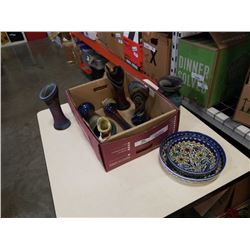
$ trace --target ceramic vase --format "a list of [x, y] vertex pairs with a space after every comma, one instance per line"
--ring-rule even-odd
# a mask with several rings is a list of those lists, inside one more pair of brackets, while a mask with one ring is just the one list
[[45, 103], [48, 107], [53, 117], [54, 121], [54, 128], [58, 130], [63, 130], [68, 128], [71, 124], [70, 120], [66, 118], [61, 108], [58, 93], [58, 88], [56, 84], [52, 83], [51, 83], [42, 88], [39, 95], [40, 100], [44, 101]]
[[168, 75], [170, 76], [165, 76], [159, 79], [158, 83], [159, 89], [162, 94], [168, 98], [178, 107], [181, 105], [182, 98], [181, 97], [180, 90], [182, 83], [183, 82], [181, 78], [176, 76], [172, 76]]
[[108, 121], [110, 120], [104, 117], [100, 117], [97, 121], [97, 128], [99, 132], [100, 136], [99, 134], [99, 139], [102, 140], [106, 139], [107, 138], [111, 135], [112, 129], [112, 125], [110, 121]]

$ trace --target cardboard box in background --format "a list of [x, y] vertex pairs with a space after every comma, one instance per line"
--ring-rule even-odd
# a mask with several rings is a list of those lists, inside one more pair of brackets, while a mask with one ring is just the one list
[[208, 199], [200, 203], [194, 207], [195, 211], [201, 216], [204, 216], [218, 201], [228, 192], [229, 188], [228, 188], [224, 190], [215, 195]]
[[57, 36], [61, 33], [59, 32], [47, 32], [48, 34], [49, 39], [53, 41], [56, 37]]
[[73, 51], [74, 45], [72, 41], [72, 38], [69, 32], [48, 32], [48, 36], [50, 40], [62, 48], [63, 48], [67, 63], [74, 63], [76, 62], [76, 58], [74, 53]]
[[64, 50], [65, 58], [66, 56], [66, 61], [69, 63], [76, 63], [75, 58], [73, 51], [74, 45], [72, 39], [72, 38], [69, 32], [60, 32], [60, 34], [58, 36], [60, 37], [62, 46]]
[[237, 105], [233, 119], [234, 120], [243, 124], [250, 127], [250, 67], [249, 69], [246, 78], [245, 83], [242, 90], [241, 95], [239, 99], [238, 105]]
[[231, 207], [231, 203], [232, 197], [234, 193], [234, 186], [224, 190], [213, 196], [207, 200], [202, 202], [196, 206], [194, 207], [195, 211], [199, 213], [200, 216], [205, 217], [219, 217], [226, 213], [227, 209]]
[[51, 41], [60, 47], [62, 47], [62, 41], [61, 32], [48, 32], [48, 36]]
[[150, 95], [147, 101], [146, 106], [148, 113], [151, 118], [149, 121], [137, 126], [132, 125], [131, 120], [131, 115], [134, 111], [134, 105], [128, 96], [128, 84], [133, 80], [139, 80], [126, 73], [124, 84], [126, 97], [131, 104], [129, 109], [119, 112], [127, 122], [131, 124], [133, 127], [128, 130], [124, 130], [113, 120], [116, 125], [118, 133], [116, 135], [112, 136], [106, 141], [100, 142], [88, 125], [80, 115], [77, 109], [80, 104], [87, 101], [93, 103], [96, 112], [100, 115], [104, 115], [103, 108], [101, 102], [106, 98], [113, 98], [115, 94], [112, 86], [106, 76], [100, 79], [84, 84], [69, 89], [66, 94], [69, 104], [76, 119], [86, 137], [89, 141], [98, 158], [102, 163], [106, 171], [109, 171], [123, 164], [149, 152], [159, 146], [162, 140], [167, 136], [177, 131], [178, 130], [179, 116], [179, 110], [163, 96], [154, 90], [150, 88]]
[[237, 208], [243, 204], [247, 201], [250, 200], [250, 176], [247, 177], [228, 188], [222, 191], [208, 199], [195, 206], [194, 208], [201, 216], [210, 217], [222, 217], [226, 213], [229, 208]]
[[234, 192], [230, 205], [231, 208], [236, 208], [242, 205], [245, 201], [250, 200], [250, 175], [239, 182], [235, 184], [234, 188]]
[[8, 36], [6, 32], [1, 32], [1, 45], [4, 45], [8, 43], [9, 41]]
[[142, 32], [124, 32], [123, 35], [123, 39], [124, 57], [125, 61], [137, 70], [140, 70], [142, 67]]
[[123, 43], [123, 32], [120, 32], [117, 31], [113, 32], [97, 32], [98, 41], [106, 48], [111, 52], [123, 60], [124, 60]]
[[149, 76], [153, 79], [157, 80], [158, 81], [162, 76], [169, 75], [170, 71], [172, 42], [172, 37], [171, 33], [157, 32], [142, 32], [143, 48], [143, 71]]
[[66, 59], [66, 62], [69, 63], [75, 63], [75, 59], [73, 51], [73, 43], [70, 41], [66, 41], [62, 43], [62, 45]]
[[124, 58], [123, 38], [123, 32], [108, 32], [107, 48], [113, 53], [123, 60]]
[[107, 34], [111, 32], [97, 32], [97, 40], [105, 47], [107, 47], [108, 40], [108, 36], [110, 36]]
[[181, 94], [190, 99], [196, 101], [196, 103], [204, 107], [208, 108], [217, 104], [222, 101], [225, 101], [239, 95], [250, 63], [250, 33], [237, 32], [223, 32], [219, 33], [213, 32], [208, 33], [204, 33], [186, 38], [180, 39], [178, 50], [177, 75], [183, 79], [183, 85], [181, 89]]
[[85, 36], [90, 39], [95, 41], [96, 39], [97, 41], [97, 32], [83, 32], [84, 36]]
[[234, 192], [234, 186], [229, 188], [228, 188], [224, 195], [216, 202], [208, 212], [206, 215], [206, 217], [222, 217], [226, 212], [230, 207], [231, 209], [231, 203]]
[[79, 47], [78, 46], [74, 46], [73, 49], [73, 53], [76, 65], [77, 64], [80, 68], [80, 66], [82, 62], [81, 55], [81, 51]]
[[123, 32], [98, 32], [97, 35], [98, 39], [104, 47], [105, 47], [111, 52], [123, 60], [124, 59], [123, 40]]

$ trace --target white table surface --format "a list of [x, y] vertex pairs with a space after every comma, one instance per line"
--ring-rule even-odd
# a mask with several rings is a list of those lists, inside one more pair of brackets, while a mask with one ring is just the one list
[[102, 166], [81, 130], [74, 117], [67, 103], [61, 106], [66, 115], [71, 121], [71, 126], [67, 129], [63, 131], [58, 131], [53, 128], [53, 121], [49, 110], [45, 110], [38, 113], [38, 120], [44, 151], [53, 198], [57, 217], [164, 217], [178, 210], [250, 171], [250, 163], [248, 158], [183, 107], [181, 107], [180, 125], [179, 130], [189, 130], [201, 132], [210, 136], [219, 142], [225, 151], [227, 158], [226, 166], [217, 179], [210, 183], [199, 185], [192, 185], [183, 183], [168, 174], [162, 167], [159, 161], [159, 149], [157, 148], [149, 153], [119, 167], [107, 173]]

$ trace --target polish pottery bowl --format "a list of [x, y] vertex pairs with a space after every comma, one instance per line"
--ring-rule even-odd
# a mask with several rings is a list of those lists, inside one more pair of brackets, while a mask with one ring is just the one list
[[201, 133], [190, 131], [183, 131], [174, 133], [168, 137], [161, 143], [160, 150], [160, 160], [163, 167], [165, 169], [172, 175], [182, 181], [194, 183], [201, 183], [213, 180], [217, 178], [224, 168], [226, 163], [226, 156], [224, 151], [222, 147], [213, 139], [208, 136]]
[[208, 175], [214, 171], [218, 167], [219, 161], [219, 153], [217, 149], [208, 141], [204, 141], [199, 138], [192, 137], [181, 137], [174, 140], [169, 143], [166, 149], [167, 153], [167, 157], [170, 164], [176, 169], [180, 172], [185, 174], [191, 177], [201, 176], [202, 177]]

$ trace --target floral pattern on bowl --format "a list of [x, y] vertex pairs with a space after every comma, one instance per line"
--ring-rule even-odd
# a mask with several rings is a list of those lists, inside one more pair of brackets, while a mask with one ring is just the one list
[[204, 175], [208, 174], [213, 171], [218, 167], [219, 159], [219, 153], [216, 147], [211, 144], [210, 141], [205, 141], [198, 138], [184, 136], [171, 141], [166, 148], [168, 160], [174, 167], [187, 174], [192, 175]]

